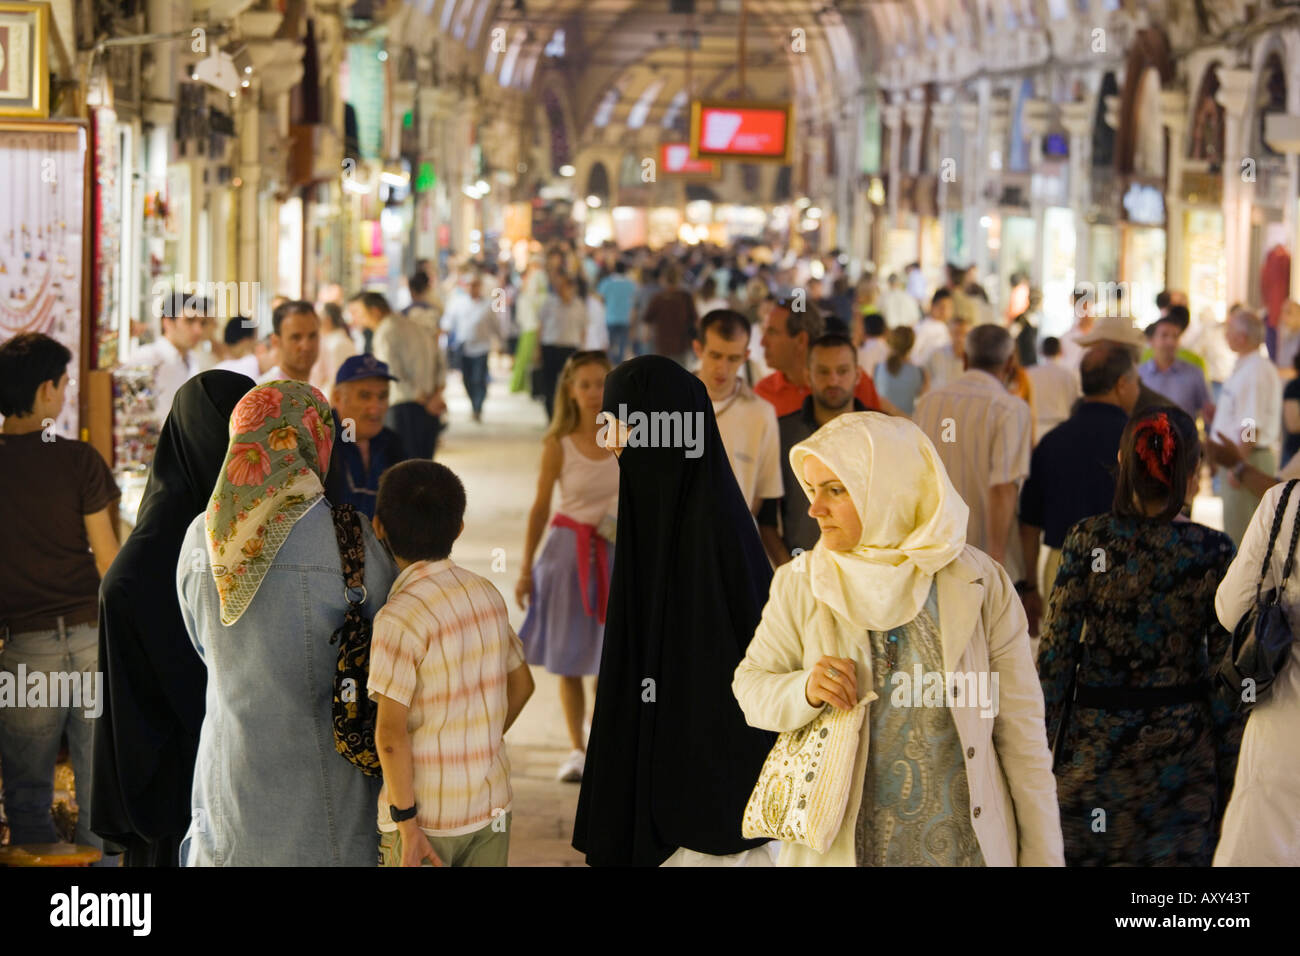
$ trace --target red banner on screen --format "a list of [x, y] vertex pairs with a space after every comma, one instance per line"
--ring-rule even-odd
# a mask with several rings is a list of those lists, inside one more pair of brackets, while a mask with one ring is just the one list
[[666, 173], [687, 174], [713, 175], [715, 171], [715, 165], [712, 160], [691, 158], [690, 143], [661, 143], [660, 161], [661, 169]]
[[788, 136], [789, 112], [783, 107], [716, 106], [700, 104], [695, 138], [700, 156], [726, 156], [779, 159], [786, 157]]

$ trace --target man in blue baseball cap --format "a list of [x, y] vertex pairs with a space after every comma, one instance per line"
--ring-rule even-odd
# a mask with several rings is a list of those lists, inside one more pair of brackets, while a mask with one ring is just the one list
[[373, 519], [379, 480], [386, 469], [410, 457], [398, 435], [383, 424], [389, 405], [389, 383], [396, 380], [385, 363], [370, 353], [348, 357], [339, 368], [331, 394], [331, 402], [335, 419], [335, 440], [325, 487], [326, 497], [333, 504], [352, 504], [360, 512]]

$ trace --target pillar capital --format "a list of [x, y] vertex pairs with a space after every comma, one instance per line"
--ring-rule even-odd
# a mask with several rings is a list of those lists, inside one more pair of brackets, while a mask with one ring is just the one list
[[1246, 68], [1229, 68], [1221, 67], [1216, 71], [1220, 86], [1215, 96], [1216, 101], [1231, 115], [1240, 116], [1247, 112], [1249, 98], [1255, 81], [1254, 72]]

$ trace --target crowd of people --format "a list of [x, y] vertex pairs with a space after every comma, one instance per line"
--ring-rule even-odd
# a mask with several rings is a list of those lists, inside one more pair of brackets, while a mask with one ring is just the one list
[[[918, 270], [851, 282], [839, 255], [776, 259], [749, 245], [624, 251], [556, 243], [512, 263], [419, 264], [397, 310], [378, 292], [276, 302], [266, 326], [234, 316], [215, 339], [202, 301], [168, 297], [158, 338], [135, 357], [153, 368], [161, 435], [135, 527], [119, 550], [114, 478], [86, 444], [41, 438], [62, 406], [70, 354], [45, 336], [23, 334], [0, 347], [0, 508], [21, 545], [0, 556], [4, 670], [104, 672], [104, 713], [0, 707], [0, 768], [12, 843], [51, 842], [51, 768], [66, 732], [80, 807], [76, 839], [139, 865], [505, 865], [513, 807], [504, 737], [534, 690], [529, 664], [557, 675], [570, 750], [556, 778], [581, 785], [572, 843], [594, 865], [1179, 865], [1300, 863], [1300, 784], [1291, 733], [1300, 709], [1300, 662], [1293, 661], [1247, 720], [1211, 692], [1211, 678], [1263, 574], [1291, 614], [1299, 604], [1282, 552], [1263, 562], [1270, 532], [1289, 542], [1300, 498], [1274, 522], [1284, 482], [1300, 475], [1300, 379], [1274, 357], [1300, 353], [1300, 306], [1288, 302], [1275, 319], [1234, 304], [1223, 322], [1192, 323], [1184, 294], [1161, 293], [1159, 321], [1137, 329], [1126, 305], [1076, 292], [1072, 328], [1040, 339], [1042, 296], [1018, 275], [1002, 311], [964, 268], [930, 291]], [[509, 388], [536, 397], [547, 422], [514, 597], [527, 614], [517, 636], [496, 586], [451, 560], [471, 489], [436, 459], [452, 373], [459, 374], [475, 423], [483, 420], [492, 372], [509, 364]], [[790, 801], [762, 795], [764, 834], [741, 832], [774, 747], [828, 713], [862, 711], [844, 817], [823, 851], [780, 833]], [[374, 619], [368, 682], [381, 775], [367, 776], [333, 753], [334, 636], [350, 607]], [[699, 423], [699, 445], [646, 439], [636, 419]], [[983, 707], [944, 691], [964, 674], [993, 683]], [[1190, 519], [1205, 487], [1222, 500], [1222, 531]], [[345, 547], [339, 505], [362, 514], [362, 535]], [[365, 572], [340, 588], [349, 562]]]

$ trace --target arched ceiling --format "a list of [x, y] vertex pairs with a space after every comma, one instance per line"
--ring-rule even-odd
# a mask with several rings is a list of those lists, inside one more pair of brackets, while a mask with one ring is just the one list
[[449, 42], [460, 48], [459, 69], [491, 77], [502, 88], [534, 93], [556, 75], [563, 77], [577, 135], [582, 139], [604, 128], [609, 136], [680, 119], [689, 96], [793, 99], [802, 118], [823, 116], [849, 102], [876, 79], [888, 85], [949, 75], [954, 62], [1004, 65], [1008, 38], [1027, 32], [1047, 34], [1070, 21], [1089, 31], [1117, 10], [1141, 8], [1152, 22], [1205, 17], [1193, 0], [744, 0], [746, 53], [743, 90], [738, 69], [742, 0], [694, 0], [692, 13], [672, 13], [673, 0], [389, 0], [390, 36], [425, 50], [434, 44], [444, 57]]

